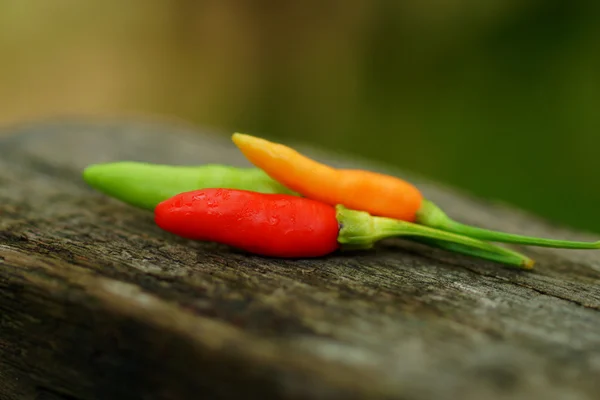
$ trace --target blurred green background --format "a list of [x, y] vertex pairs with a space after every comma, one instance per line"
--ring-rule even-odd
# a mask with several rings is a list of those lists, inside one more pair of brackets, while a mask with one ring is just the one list
[[477, 0], [306, 0], [302, 1], [196, 0], [0, 0], [0, 121], [3, 125], [52, 116], [85, 115], [101, 116], [150, 114], [174, 117], [224, 132], [241, 131], [283, 140], [299, 139], [327, 148], [354, 153], [410, 169], [484, 197], [501, 199], [564, 224], [600, 232], [600, 196], [598, 150], [600, 143], [600, 2], [575, 1]]

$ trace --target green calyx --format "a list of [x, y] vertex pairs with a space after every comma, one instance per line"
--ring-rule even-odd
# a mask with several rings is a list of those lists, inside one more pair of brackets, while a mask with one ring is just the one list
[[377, 242], [383, 239], [393, 237], [403, 237], [455, 252], [486, 259], [526, 269], [532, 269], [534, 261], [520, 253], [473, 238], [412, 223], [388, 218], [371, 216], [368, 212], [350, 210], [338, 204], [336, 208], [337, 219], [341, 226], [337, 241], [342, 245], [342, 249], [369, 249]]
[[596, 242], [589, 242], [569, 241], [549, 239], [533, 237], [494, 231], [462, 224], [455, 221], [448, 217], [440, 208], [430, 201], [424, 199], [422, 205], [417, 214], [416, 223], [426, 226], [471, 237], [482, 240], [487, 240], [496, 242], [511, 243], [544, 247], [578, 249], [600, 249], [600, 241]]
[[133, 206], [151, 211], [161, 202], [183, 192], [208, 188], [222, 188], [254, 191], [262, 193], [289, 194], [296, 194], [271, 178], [263, 170], [256, 168], [241, 168], [223, 165], [211, 164], [196, 166], [188, 166], [166, 165], [127, 161], [92, 165], [83, 170], [83, 178], [90, 186], [103, 193]]

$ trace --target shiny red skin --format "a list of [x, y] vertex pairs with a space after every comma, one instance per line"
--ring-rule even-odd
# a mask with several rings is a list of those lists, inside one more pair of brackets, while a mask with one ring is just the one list
[[334, 207], [314, 200], [283, 194], [265, 194], [242, 190], [220, 189], [204, 189], [182, 193], [160, 203], [155, 209], [155, 221], [161, 229], [182, 237], [195, 240], [218, 242], [259, 255], [284, 258], [302, 258], [323, 256], [333, 252], [339, 248], [338, 240], [339, 226]]

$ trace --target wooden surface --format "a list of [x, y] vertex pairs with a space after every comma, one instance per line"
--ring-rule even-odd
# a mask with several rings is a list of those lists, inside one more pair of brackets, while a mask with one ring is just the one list
[[[346, 399], [597, 399], [600, 392], [600, 251], [574, 251], [533, 248], [521, 249], [538, 261], [535, 271], [526, 272], [397, 240], [384, 241], [376, 250], [312, 260], [286, 261], [250, 256], [219, 245], [194, 243], [178, 239], [154, 227], [151, 213], [131, 208], [91, 190], [80, 179], [81, 168], [92, 163], [127, 159], [180, 164], [225, 163], [248, 165], [226, 137], [214, 137], [181, 125], [117, 122], [57, 122], [14, 127], [0, 139], [0, 399]], [[586, 241], [595, 237], [563, 230], [519, 212], [459, 195], [418, 179], [426, 195], [462, 221], [515, 232]], [[302, 148], [312, 155], [340, 166], [366, 166], [362, 163]], [[372, 169], [397, 173], [371, 164]]]

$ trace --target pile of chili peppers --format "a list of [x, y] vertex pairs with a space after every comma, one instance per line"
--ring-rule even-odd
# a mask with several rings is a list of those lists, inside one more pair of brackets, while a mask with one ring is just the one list
[[130, 162], [121, 162], [91, 165], [82, 174], [88, 184], [101, 192], [136, 207], [153, 211], [156, 224], [163, 230], [188, 239], [217, 242], [259, 255], [286, 258], [321, 257], [343, 249], [369, 249], [378, 241], [391, 237], [400, 237], [447, 250], [527, 269], [533, 268], [534, 261], [521, 253], [492, 244], [487, 241], [573, 249], [600, 249], [600, 242], [577, 242], [531, 237], [488, 230], [462, 224], [451, 219], [437, 206], [425, 198], [415, 186], [397, 177], [363, 170], [337, 169], [306, 157], [290, 147], [246, 134], [235, 133], [231, 139], [255, 168], [239, 168], [223, 165], [180, 166]]

